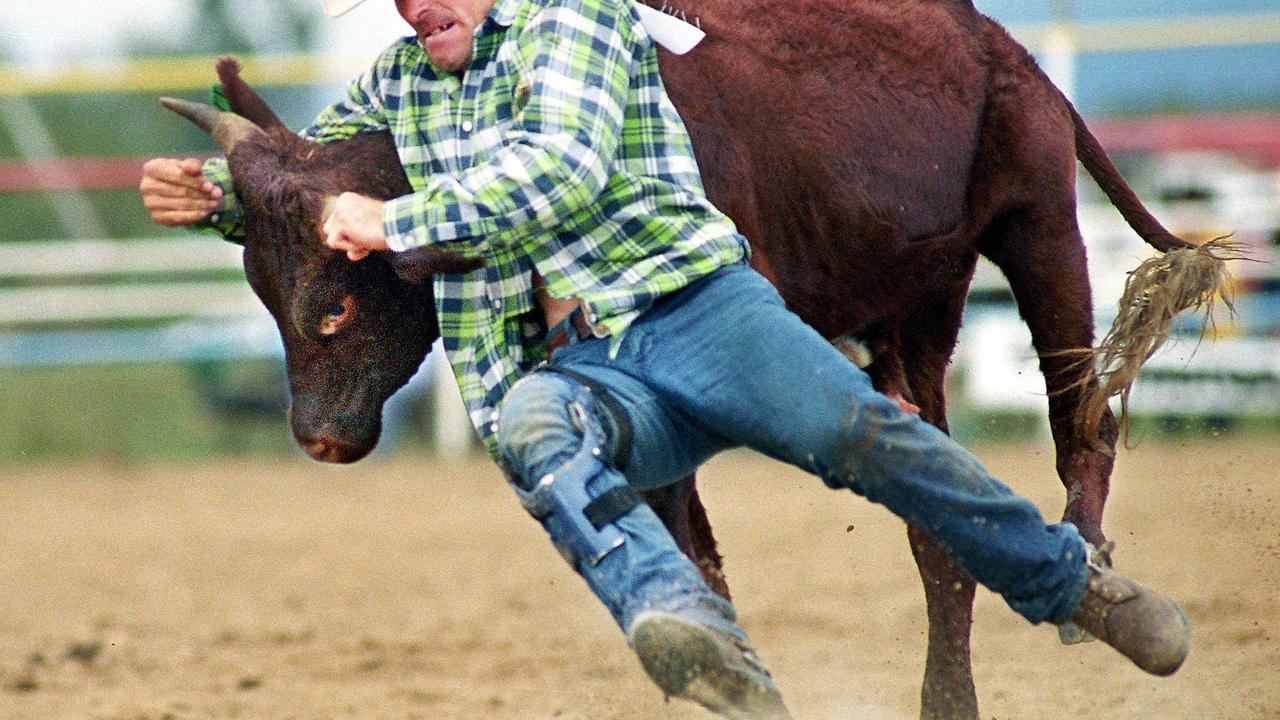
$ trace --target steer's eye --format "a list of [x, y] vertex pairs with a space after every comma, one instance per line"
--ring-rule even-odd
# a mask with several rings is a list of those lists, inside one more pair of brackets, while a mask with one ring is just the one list
[[346, 295], [340, 301], [335, 303], [326, 310], [320, 324], [319, 331], [322, 336], [331, 336], [337, 333], [350, 319], [354, 312], [355, 300], [352, 295]]

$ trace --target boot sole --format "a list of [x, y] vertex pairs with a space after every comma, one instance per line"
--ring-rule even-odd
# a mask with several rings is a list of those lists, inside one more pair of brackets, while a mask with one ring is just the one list
[[711, 631], [696, 625], [667, 618], [654, 618], [638, 624], [634, 631], [632, 642], [644, 668], [652, 680], [669, 696], [691, 700], [710, 710], [726, 717], [747, 720], [791, 720], [780, 694], [765, 675], [746, 667], [735, 667]]

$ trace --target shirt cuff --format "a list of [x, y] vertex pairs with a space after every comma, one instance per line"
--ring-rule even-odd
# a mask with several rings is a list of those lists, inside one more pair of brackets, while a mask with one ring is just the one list
[[430, 186], [423, 190], [386, 201], [383, 211], [384, 231], [389, 248], [399, 251], [430, 245], [442, 245], [461, 242], [469, 250], [483, 252], [500, 233], [495, 221], [480, 216], [473, 198], [467, 198], [468, 202], [457, 202], [458, 192], [446, 192]]
[[407, 195], [386, 201], [383, 206], [382, 222], [387, 244], [391, 250], [399, 252], [426, 245], [430, 241], [426, 227], [420, 218], [413, 195]]
[[225, 158], [218, 157], [207, 160], [202, 167], [203, 176], [222, 189], [223, 193], [220, 204], [203, 220], [194, 225], [198, 229], [213, 231], [234, 242], [244, 242], [244, 221], [242, 208], [236, 195], [228, 166]]

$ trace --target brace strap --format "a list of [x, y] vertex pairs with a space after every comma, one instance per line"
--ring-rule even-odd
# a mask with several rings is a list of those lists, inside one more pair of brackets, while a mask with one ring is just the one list
[[583, 509], [583, 514], [596, 530], [600, 530], [625, 515], [643, 502], [638, 493], [628, 485], [622, 485], [610, 489], [594, 499]]

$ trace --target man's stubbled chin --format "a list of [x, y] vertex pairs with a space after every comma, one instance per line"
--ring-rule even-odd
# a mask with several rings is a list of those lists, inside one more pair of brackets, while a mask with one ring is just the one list
[[469, 62], [472, 49], [472, 38], [465, 23], [446, 13], [438, 11], [431, 11], [420, 16], [413, 24], [419, 44], [434, 64], [447, 71], [459, 71]]

